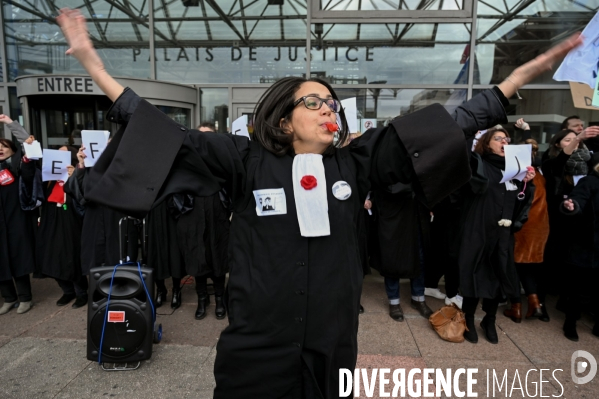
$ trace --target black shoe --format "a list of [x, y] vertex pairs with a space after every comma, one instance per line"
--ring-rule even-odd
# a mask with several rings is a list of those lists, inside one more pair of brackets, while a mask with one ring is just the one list
[[224, 305], [224, 300], [222, 295], [220, 296], [216, 296], [215, 294], [215, 303], [216, 307], [215, 312], [216, 319], [220, 320], [226, 317], [226, 309]]
[[565, 322], [563, 327], [564, 335], [566, 338], [574, 342], [578, 342], [579, 341], [579, 337], [577, 333], [576, 327], [576, 323], [571, 323]]
[[485, 316], [481, 322], [480, 325], [483, 330], [485, 333], [485, 337], [487, 341], [493, 344], [498, 344], [498, 336], [495, 324], [495, 320], [491, 319], [486, 316]]
[[181, 305], [181, 301], [182, 297], [181, 292], [182, 291], [181, 288], [177, 289], [178, 290], [173, 289], [173, 293], [171, 303], [171, 307], [172, 309], [176, 309], [180, 307]]
[[433, 311], [428, 307], [424, 301], [420, 302], [412, 299], [411, 302], [411, 307], [419, 311], [419, 312], [423, 317], [427, 319], [432, 315]]
[[396, 305], [389, 305], [389, 314], [392, 319], [396, 321], [403, 322], [404, 320], [404, 316], [403, 311], [400, 305], [398, 304]]
[[161, 307], [164, 302], [166, 302], [167, 298], [167, 292], [165, 291], [157, 291], [154, 303], [155, 308], [157, 308]]
[[476, 344], [478, 341], [478, 334], [477, 334], [475, 325], [474, 320], [474, 316], [470, 317], [466, 316], [466, 325], [467, 329], [465, 330], [463, 335], [466, 341]]
[[542, 315], [538, 319], [544, 322], [548, 322], [550, 321], [550, 317], [548, 313], [546, 305], [543, 303], [541, 303], [541, 309]]
[[88, 295], [86, 294], [84, 295], [78, 296], [72, 306], [74, 309], [80, 308], [87, 305], [88, 301]]
[[205, 294], [201, 296], [198, 296], [198, 306], [195, 313], [195, 318], [198, 320], [205, 318], [206, 314], [206, 308], [209, 304], [210, 302], [209, 295]]
[[364, 308], [360, 303], [359, 308], [359, 314], [363, 314], [364, 312]]
[[57, 300], [56, 305], [59, 306], [64, 306], [71, 302], [72, 300], [76, 298], [76, 295], [74, 294], [64, 294]]

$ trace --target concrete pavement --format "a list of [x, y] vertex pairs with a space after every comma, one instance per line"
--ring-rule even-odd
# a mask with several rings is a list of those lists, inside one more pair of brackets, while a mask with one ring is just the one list
[[[158, 318], [164, 329], [163, 341], [154, 347], [153, 358], [144, 362], [138, 370], [126, 372], [107, 372], [85, 358], [87, 309], [72, 309], [70, 305], [60, 308], [54, 304], [62, 293], [52, 279], [33, 280], [34, 308], [22, 316], [13, 311], [0, 317], [0, 399], [45, 398], [211, 398], [214, 385], [212, 373], [218, 337], [228, 321], [215, 319], [213, 300], [209, 308], [209, 315], [202, 321], [195, 321], [196, 297], [193, 284], [184, 285], [183, 305], [173, 312], [168, 304], [159, 309]], [[585, 385], [575, 385], [571, 377], [571, 358], [574, 351], [583, 350], [591, 353], [599, 362], [599, 338], [591, 335], [592, 321], [586, 315], [579, 323], [580, 342], [576, 343], [567, 340], [562, 333], [564, 314], [554, 309], [555, 298], [550, 298], [548, 306], [552, 321], [525, 320], [519, 325], [499, 314], [497, 320], [500, 341], [498, 345], [488, 344], [479, 328], [479, 343], [475, 345], [466, 342], [459, 344], [446, 342], [440, 339], [426, 320], [410, 307], [410, 291], [408, 282], [401, 283], [402, 305], [406, 318], [404, 322], [394, 322], [387, 314], [388, 307], [381, 276], [372, 275], [365, 278], [362, 302], [366, 312], [360, 316], [358, 368], [406, 369], [406, 374], [413, 368], [438, 368], [442, 369], [477, 368], [475, 391], [479, 397], [516, 398], [540, 397], [539, 386], [543, 387], [543, 396], [573, 399], [599, 397], [599, 376]], [[493, 396], [493, 371], [502, 378], [507, 369], [507, 379], [500, 393], [497, 384]], [[427, 302], [434, 311], [442, 306], [442, 300], [427, 298]], [[545, 369], [541, 384], [539, 372], [530, 372], [526, 382], [526, 373], [532, 369]], [[466, 390], [465, 379], [460, 379], [460, 389]], [[380, 397], [378, 384], [372, 397]], [[392, 380], [386, 388], [390, 393], [394, 386]], [[478, 321], [484, 315], [479, 308]], [[487, 369], [491, 380], [487, 386]], [[362, 388], [360, 397], [367, 397]], [[442, 398], [454, 396], [441, 393]]]

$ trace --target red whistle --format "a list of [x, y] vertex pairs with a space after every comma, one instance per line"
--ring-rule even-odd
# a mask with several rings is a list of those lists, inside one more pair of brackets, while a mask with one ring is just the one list
[[534, 171], [534, 168], [532, 166], [528, 166], [527, 169], [529, 171]]
[[338, 125], [335, 123], [325, 122], [327, 129], [331, 132], [335, 132], [339, 130]]

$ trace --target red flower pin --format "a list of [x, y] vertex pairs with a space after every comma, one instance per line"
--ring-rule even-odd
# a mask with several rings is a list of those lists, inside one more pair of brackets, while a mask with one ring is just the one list
[[310, 175], [307, 175], [303, 176], [300, 182], [301, 186], [306, 190], [310, 190], [317, 186], [317, 180], [314, 176]]

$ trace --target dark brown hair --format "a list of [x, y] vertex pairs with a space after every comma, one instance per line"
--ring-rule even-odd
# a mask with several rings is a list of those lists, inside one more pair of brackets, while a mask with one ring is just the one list
[[578, 134], [570, 129], [563, 129], [554, 135], [550, 140], [549, 153], [548, 151], [549, 158], [555, 158], [562, 150], [560, 143], [568, 134], [572, 133], [576, 135]]
[[572, 116], [567, 117], [562, 123], [560, 128], [563, 130], [568, 129], [569, 121], [573, 119], [581, 119], [580, 117], [576, 115], [572, 115]]
[[[280, 125], [281, 118], [289, 122], [294, 109], [293, 105], [295, 98], [295, 94], [302, 84], [309, 82], [315, 82], [321, 84], [327, 88], [334, 99], [339, 99], [332, 87], [326, 82], [320, 79], [314, 78], [306, 79], [302, 77], [286, 77], [274, 83], [261, 97], [254, 111], [254, 136], [259, 143], [267, 150], [277, 155], [283, 155], [293, 150], [292, 143], [293, 139], [292, 135], [286, 133]], [[349, 132], [343, 108], [340, 108], [339, 115], [343, 125], [339, 127], [338, 136], [338, 140], [336, 144], [332, 144], [324, 153], [330, 153], [336, 147], [341, 147], [346, 140]]]
[[505, 129], [501, 128], [494, 128], [487, 129], [487, 132], [479, 138], [475, 147], [474, 151], [481, 155], [488, 153], [492, 153], [490, 146], [490, 142], [496, 132], [501, 132], [505, 134], [509, 139], [509, 133]]
[[202, 123], [198, 125], [197, 129], [199, 130], [200, 128], [205, 127], [210, 129], [214, 132], [216, 132], [216, 126], [214, 123], [207, 121], [206, 122], [202, 122]]
[[8, 147], [15, 153], [17, 152], [17, 148], [13, 141], [9, 139], [1, 138], [0, 139], [0, 143], [5, 146]]

